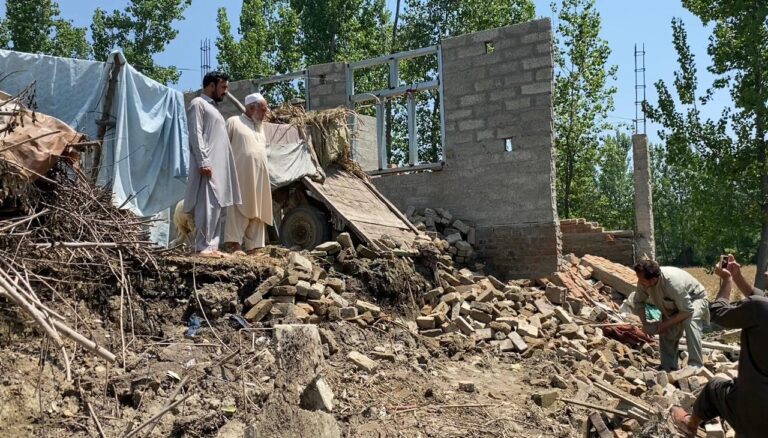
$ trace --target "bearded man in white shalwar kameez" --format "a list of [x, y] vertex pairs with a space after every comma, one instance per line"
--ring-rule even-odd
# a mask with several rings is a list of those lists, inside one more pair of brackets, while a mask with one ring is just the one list
[[230, 250], [236, 253], [242, 253], [243, 248], [249, 255], [265, 245], [266, 226], [272, 224], [272, 197], [267, 163], [266, 140], [262, 126], [268, 107], [266, 99], [259, 93], [247, 95], [244, 102], [246, 109], [245, 114], [231, 117], [225, 122], [235, 160], [238, 181], [241, 189], [242, 203], [227, 208], [224, 237], [225, 245]]
[[217, 107], [228, 92], [228, 76], [220, 72], [210, 72], [203, 78], [203, 87], [201, 95], [192, 100], [187, 111], [190, 153], [189, 178], [184, 200], [184, 211], [194, 214], [195, 230], [195, 252], [204, 257], [225, 257], [219, 250], [219, 241], [221, 209], [233, 205], [240, 203], [240, 191], [235, 173], [234, 159], [225, 127], [225, 121]]

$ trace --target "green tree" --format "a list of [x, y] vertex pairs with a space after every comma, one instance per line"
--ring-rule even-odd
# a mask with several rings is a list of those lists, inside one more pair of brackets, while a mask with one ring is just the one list
[[614, 135], [606, 136], [599, 151], [599, 168], [597, 178], [597, 199], [595, 203], [597, 207], [594, 214], [590, 218], [598, 221], [605, 227], [609, 229], [634, 229], [634, 221], [633, 198], [634, 191], [632, 171], [629, 160], [629, 152], [632, 146], [631, 138], [624, 132], [616, 131]]
[[60, 12], [59, 5], [55, 1], [49, 0], [30, 1], [22, 0], [6, 0], [6, 17], [0, 26], [0, 41], [3, 47], [7, 47], [17, 51], [48, 54], [56, 56], [84, 58], [89, 57], [90, 47], [86, 38], [86, 28], [74, 27], [70, 21], [59, 18]]
[[559, 8], [553, 3], [552, 8], [558, 19], [555, 58], [556, 69], [554, 102], [556, 138], [555, 143], [556, 152], [558, 208], [561, 217], [588, 216], [593, 212], [596, 186], [595, 169], [601, 133], [611, 127], [606, 121], [607, 114], [613, 109], [613, 97], [617, 89], [608, 82], [615, 78], [617, 67], [606, 65], [611, 51], [607, 42], [600, 37], [601, 19], [595, 8], [595, 0], [563, 0]]
[[94, 57], [100, 61], [106, 61], [111, 51], [117, 48], [121, 49], [130, 63], [138, 70], [150, 77], [164, 84], [177, 82], [180, 76], [178, 69], [173, 66], [164, 67], [156, 65], [153, 59], [154, 54], [162, 52], [169, 43], [178, 36], [178, 31], [172, 27], [173, 21], [184, 20], [183, 13], [190, 4], [192, 0], [131, 0], [124, 10], [115, 10], [109, 13], [99, 7], [95, 10], [91, 26]]
[[268, 75], [274, 74], [274, 67], [271, 62], [276, 46], [274, 19], [275, 9], [275, 2], [270, 0], [243, 0], [238, 31], [240, 41], [235, 40], [225, 8], [219, 8], [217, 19], [219, 35], [216, 41], [218, 52], [217, 58], [220, 68], [228, 73], [232, 80], [253, 79]]
[[320, 2], [313, 0], [290, 0], [290, 5], [299, 17], [300, 26], [299, 42], [305, 65], [318, 64], [345, 60], [352, 61], [380, 55], [387, 52], [388, 28], [390, 21], [390, 14], [386, 7], [386, 0], [331, 0]]
[[[712, 86], [700, 93], [695, 60], [690, 51], [684, 26], [680, 19], [672, 21], [673, 39], [678, 54], [679, 69], [676, 73], [674, 84], [678, 102], [673, 97], [666, 84], [662, 80], [655, 84], [659, 97], [657, 106], [646, 105], [645, 109], [651, 119], [661, 123], [664, 128], [659, 134], [666, 143], [666, 159], [671, 166], [691, 171], [690, 191], [693, 206], [700, 217], [693, 223], [696, 228], [696, 249], [707, 259], [728, 248], [736, 250], [743, 258], [755, 255], [759, 272], [764, 272], [768, 264], [768, 165], [766, 131], [768, 118], [768, 3], [758, 2], [684, 0], [682, 4], [705, 24], [713, 26], [708, 48], [711, 64], [707, 69], [716, 76]], [[733, 108], [725, 108], [718, 119], [707, 119], [702, 116], [702, 108], [710, 104], [712, 95], [720, 90], [726, 90], [732, 98]], [[756, 284], [763, 286], [763, 275], [756, 275]]]
[[[307, 65], [339, 61], [352, 61], [383, 54], [386, 47], [389, 16], [385, 0], [337, 0], [321, 3], [305, 0], [244, 0], [237, 34], [234, 33], [224, 8], [220, 8], [218, 14], [218, 36], [216, 42], [219, 53], [217, 58], [220, 68], [228, 72], [234, 80], [251, 79], [298, 70]], [[284, 101], [301, 92], [299, 84], [284, 84], [267, 85], [263, 91], [273, 101]], [[364, 84], [371, 74], [365, 74], [359, 80]]]

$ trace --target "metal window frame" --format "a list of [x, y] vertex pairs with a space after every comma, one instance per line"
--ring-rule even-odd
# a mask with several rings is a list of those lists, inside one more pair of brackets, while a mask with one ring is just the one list
[[[444, 104], [444, 90], [442, 78], [443, 68], [442, 52], [440, 44], [346, 64], [346, 99], [348, 108], [353, 111], [357, 103], [375, 101], [377, 127], [376, 134], [379, 170], [368, 172], [373, 175], [413, 170], [421, 170], [441, 168], [443, 164], [445, 133]], [[437, 89], [440, 106], [440, 163], [418, 163], [418, 128], [416, 118], [416, 103], [415, 92]], [[408, 166], [389, 169], [386, 153], [385, 134], [384, 103], [379, 99], [395, 97], [407, 94], [408, 158]], [[399, 70], [399, 61], [433, 55], [437, 56], [437, 79], [404, 85], [400, 85]], [[355, 85], [354, 76], [355, 70], [372, 67], [387, 64], [389, 72], [388, 78], [389, 88], [359, 93], [355, 93]], [[353, 157], [357, 156], [357, 140], [353, 138]], [[350, 121], [351, 128], [356, 130], [356, 121], [353, 117]]]

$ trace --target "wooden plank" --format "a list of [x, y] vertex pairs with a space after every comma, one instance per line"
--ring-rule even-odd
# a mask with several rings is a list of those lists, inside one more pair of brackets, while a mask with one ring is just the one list
[[368, 181], [362, 181], [381, 201], [387, 205], [392, 212], [402, 221], [407, 225], [409, 229], [418, 235], [420, 233], [418, 229], [401, 213], [399, 209], [395, 206], [375, 188], [375, 186]]
[[332, 168], [327, 171], [327, 178], [322, 184], [304, 177], [303, 181], [310, 191], [347, 227], [369, 245], [376, 247], [375, 241], [386, 235], [391, 237], [400, 243], [410, 246], [415, 238], [417, 230], [399, 212], [394, 206], [369, 183], [342, 170]]
[[571, 399], [561, 398], [559, 400], [563, 402], [589, 408], [598, 410], [610, 413], [621, 416], [625, 418], [630, 418], [628, 412], [616, 409], [605, 407], [590, 403]]
[[649, 406], [621, 390], [614, 387], [607, 383], [598, 381], [593, 375], [592, 377], [595, 386], [613, 396], [639, 409], [644, 413], [648, 415], [652, 415], [653, 411]]

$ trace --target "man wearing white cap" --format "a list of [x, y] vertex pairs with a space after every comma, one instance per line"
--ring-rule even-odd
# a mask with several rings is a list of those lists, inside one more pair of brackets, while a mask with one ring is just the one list
[[231, 117], [225, 122], [235, 160], [237, 176], [241, 191], [242, 203], [228, 207], [226, 217], [224, 236], [225, 244], [230, 251], [242, 254], [243, 249], [250, 254], [265, 245], [266, 225], [272, 225], [272, 198], [267, 164], [266, 141], [262, 126], [268, 107], [266, 99], [259, 92], [247, 95], [244, 101], [246, 113]]

